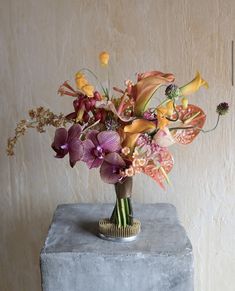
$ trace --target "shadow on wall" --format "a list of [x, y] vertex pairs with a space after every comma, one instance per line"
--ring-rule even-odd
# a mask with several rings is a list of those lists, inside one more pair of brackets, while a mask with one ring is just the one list
[[[3, 268], [5, 280], [0, 282], [0, 290], [10, 291], [11, 290], [24, 291], [28, 290], [37, 291], [41, 291], [41, 283], [39, 259], [40, 251], [43, 245], [48, 230], [48, 226], [52, 219], [50, 211], [46, 211], [47, 207], [43, 206], [37, 206], [42, 210], [39, 215], [32, 216], [28, 220], [23, 214], [20, 220], [17, 215], [13, 215], [9, 218], [8, 223], [9, 227], [6, 230], [3, 249], [10, 250], [5, 254], [4, 270]], [[12, 280], [12, 276], [14, 276], [14, 280]], [[32, 285], [35, 288], [32, 290]]]

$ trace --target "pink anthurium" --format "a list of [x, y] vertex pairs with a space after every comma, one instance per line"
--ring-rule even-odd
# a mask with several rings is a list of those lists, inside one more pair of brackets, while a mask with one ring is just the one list
[[172, 135], [176, 142], [180, 144], [188, 144], [192, 142], [201, 131], [204, 125], [206, 120], [206, 116], [202, 109], [194, 105], [190, 104], [189, 104], [185, 110], [181, 104], [181, 106], [177, 106], [176, 108], [179, 114], [179, 119], [180, 123], [177, 126], [170, 129]]

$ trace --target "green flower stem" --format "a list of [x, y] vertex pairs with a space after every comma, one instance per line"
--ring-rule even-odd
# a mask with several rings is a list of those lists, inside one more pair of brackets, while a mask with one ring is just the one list
[[122, 226], [121, 214], [120, 211], [121, 213], [120, 208], [120, 204], [117, 198], [116, 209], [117, 216], [116, 214], [115, 224], [117, 224], [119, 228], [120, 227]]
[[131, 224], [130, 223], [130, 215], [129, 211], [130, 211], [128, 202], [128, 198], [126, 199], [124, 199], [125, 210], [126, 214], [127, 225]]
[[222, 115], [218, 114], [217, 120], [215, 126], [212, 128], [208, 130], [204, 130], [202, 129], [200, 130], [204, 133], [207, 133], [212, 131], [216, 129], [219, 123], [220, 117]]
[[133, 216], [132, 209], [131, 200], [128, 196], [127, 198], [117, 198], [115, 206], [111, 216], [110, 221], [115, 224], [119, 227], [125, 227], [133, 224]]
[[122, 226], [125, 227], [127, 226], [127, 222], [126, 215], [125, 206], [124, 199], [120, 199], [121, 209]]
[[110, 79], [109, 68], [108, 66], [107, 71], [108, 85], [108, 89], [107, 87], [108, 92], [107, 97], [109, 101], [110, 90], [111, 92], [110, 82], [111, 84]]
[[127, 202], [128, 201], [129, 215], [130, 221], [130, 225], [133, 225], [133, 211], [132, 207], [131, 198], [128, 198]]

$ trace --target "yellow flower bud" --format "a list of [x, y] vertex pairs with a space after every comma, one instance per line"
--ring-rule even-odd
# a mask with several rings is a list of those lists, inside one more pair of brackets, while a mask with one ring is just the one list
[[80, 73], [82, 72], [77, 72], [75, 75], [75, 79], [84, 78], [84, 74]]
[[183, 109], [187, 109], [188, 105], [188, 99], [185, 97], [183, 97], [182, 100], [181, 99]]
[[77, 78], [76, 81], [76, 85], [78, 89], [82, 89], [84, 86], [88, 84], [88, 81], [83, 77], [79, 77], [81, 78]]
[[94, 87], [91, 85], [88, 84], [82, 87], [82, 91], [89, 97], [93, 97], [94, 93]]
[[99, 58], [101, 65], [106, 66], [108, 65], [109, 59], [109, 54], [106, 52], [104, 51], [100, 53]]
[[169, 101], [166, 105], [167, 111], [167, 115], [171, 116], [173, 114], [174, 110], [173, 102], [171, 101]]

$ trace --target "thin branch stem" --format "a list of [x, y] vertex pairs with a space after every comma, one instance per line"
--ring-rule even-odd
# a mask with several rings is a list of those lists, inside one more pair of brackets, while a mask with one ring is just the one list
[[203, 133], [207, 133], [212, 131], [216, 129], [219, 123], [220, 117], [222, 115], [218, 114], [217, 121], [215, 125], [212, 129], [206, 130], [201, 129], [201, 130]]
[[215, 130], [217, 127], [219, 123], [220, 118], [220, 114], [218, 114], [217, 120], [215, 126], [212, 128], [208, 130], [203, 130], [202, 128], [195, 126], [183, 127], [179, 127], [169, 128], [170, 131], [175, 130], [181, 129], [185, 130], [192, 129], [197, 129], [204, 133], [207, 133]]

